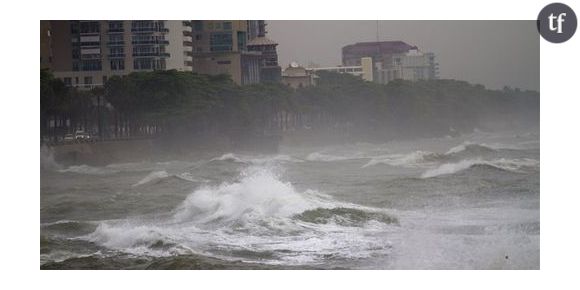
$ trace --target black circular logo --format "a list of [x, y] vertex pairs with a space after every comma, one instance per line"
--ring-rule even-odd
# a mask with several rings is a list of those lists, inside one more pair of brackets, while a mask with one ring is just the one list
[[577, 19], [573, 10], [568, 6], [562, 3], [553, 3], [544, 7], [540, 12], [538, 16], [537, 23], [539, 32], [544, 39], [553, 43], [561, 43], [570, 39], [575, 33], [577, 25]]

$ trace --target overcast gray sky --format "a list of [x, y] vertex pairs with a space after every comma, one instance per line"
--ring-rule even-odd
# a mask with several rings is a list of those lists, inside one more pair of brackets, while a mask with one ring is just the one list
[[[379, 21], [379, 40], [402, 40], [427, 52], [434, 52], [440, 67], [440, 77], [459, 79], [481, 84], [494, 89], [501, 88], [505, 85], [527, 89], [539, 90], [540, 37], [536, 29], [535, 21]], [[325, 66], [333, 66], [341, 63], [341, 48], [346, 45], [364, 41], [375, 41], [377, 37], [377, 21], [284, 21], [267, 21], [268, 37], [279, 43], [278, 50], [280, 64], [284, 69], [292, 60], [304, 65], [313, 63]]]

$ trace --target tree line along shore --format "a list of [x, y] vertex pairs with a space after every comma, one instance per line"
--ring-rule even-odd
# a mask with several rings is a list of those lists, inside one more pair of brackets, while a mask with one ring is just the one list
[[435, 137], [471, 132], [476, 128], [488, 130], [539, 126], [539, 92], [506, 87], [501, 90], [490, 90], [481, 85], [455, 80], [392, 81], [385, 85], [365, 81], [352, 75], [327, 72], [318, 72], [317, 85], [294, 89], [280, 83], [269, 83], [239, 86], [226, 75], [214, 76], [175, 71], [134, 72], [128, 75], [111, 77], [103, 87], [85, 90], [68, 87], [46, 70], [40, 70], [41, 141], [56, 142], [76, 130], [91, 132], [95, 139], [162, 138], [169, 140], [208, 138], [214, 136], [225, 136], [233, 141], [251, 136], [299, 134], [303, 133], [311, 136], [334, 135], [357, 141], [385, 141], [400, 138]]

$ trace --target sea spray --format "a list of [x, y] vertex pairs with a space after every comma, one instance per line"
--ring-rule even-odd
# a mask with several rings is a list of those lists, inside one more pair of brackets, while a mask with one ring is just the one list
[[46, 170], [57, 170], [62, 169], [62, 165], [56, 162], [54, 150], [50, 147], [43, 145], [42, 145], [40, 149], [40, 165], [41, 169]]
[[[168, 256], [186, 253], [199, 253], [220, 258], [242, 258], [267, 263], [281, 263], [294, 264], [317, 263], [332, 257], [339, 259], [368, 257], [372, 255], [385, 255], [391, 250], [390, 242], [383, 238], [368, 236], [369, 232], [377, 231], [382, 232], [398, 226], [398, 220], [384, 210], [336, 201], [329, 196], [313, 190], [297, 191], [291, 183], [283, 181], [273, 168], [252, 166], [245, 169], [236, 182], [226, 182], [216, 186], [203, 186], [193, 192], [165, 218], [140, 218], [103, 222], [90, 234], [86, 235], [84, 239], [105, 247], [137, 255]], [[266, 260], [263, 253], [268, 253]]]

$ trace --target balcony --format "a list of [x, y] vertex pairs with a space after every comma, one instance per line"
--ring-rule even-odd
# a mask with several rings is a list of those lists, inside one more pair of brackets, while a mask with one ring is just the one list
[[165, 33], [169, 32], [169, 29], [167, 28], [153, 27], [140, 27], [136, 28], [132, 28], [131, 31], [137, 33], [144, 33], [161, 32], [165, 32]]
[[170, 54], [168, 53], [151, 52], [149, 53], [133, 53], [133, 57], [158, 57], [169, 58], [170, 56]]
[[125, 56], [125, 54], [110, 54], [109, 53], [108, 58], [124, 58]]
[[165, 40], [142, 40], [140, 41], [132, 41], [132, 44], [142, 45], [140, 44], [146, 45], [150, 45], [154, 44], [159, 45], [169, 45], [169, 41]]
[[109, 29], [108, 28], [107, 33], [121, 33], [125, 31], [124, 28], [117, 28], [115, 29]]

